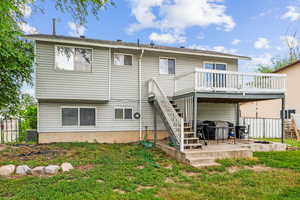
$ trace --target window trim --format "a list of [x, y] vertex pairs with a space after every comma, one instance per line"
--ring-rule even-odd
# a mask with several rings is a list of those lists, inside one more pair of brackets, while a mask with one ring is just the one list
[[[114, 66], [119, 66], [128, 67], [132, 67], [134, 62], [134, 55], [133, 54], [119, 53], [113, 53], [113, 59], [112, 57], [113, 61], [114, 62], [112, 62]], [[124, 55], [131, 56], [132, 60], [132, 65], [125, 65], [125, 61], [123, 65], [121, 65], [115, 64], [115, 57], [114, 56], [116, 55], [121, 55], [126, 56]]]
[[[205, 68], [205, 64], [215, 64], [213, 65], [221, 64], [225, 65], [225, 70], [224, 71], [228, 71], [228, 64], [226, 63], [218, 62], [208, 61], [204, 61], [203, 64], [203, 69], [207, 69]], [[212, 70], [216, 70], [218, 69], [214, 69]], [[222, 71], [224, 70], [220, 70]]]
[[[93, 106], [61, 106], [60, 109], [60, 121], [61, 127], [66, 128], [75, 128], [92, 127], [96, 127], [97, 125], [97, 107]], [[63, 120], [61, 119], [63, 118], [62, 113], [63, 108], [76, 108], [78, 111], [78, 124], [73, 126], [64, 126], [62, 123]], [[95, 110], [95, 125], [81, 126], [80, 123], [80, 108], [94, 108]]]
[[[134, 116], [133, 107], [114, 107], [114, 120], [121, 121], [130, 121], [134, 119]], [[123, 111], [123, 118], [121, 119], [116, 119], [116, 117], [115, 113], [116, 109], [122, 109]], [[131, 109], [132, 110], [132, 114], [131, 119], [125, 119], [125, 109]]]
[[[160, 76], [176, 76], [176, 68], [177, 62], [175, 57], [160, 56], [159, 55], [158, 64], [158, 72]], [[173, 59], [175, 62], [175, 68], [174, 72], [175, 72], [174, 74], [161, 74], [160, 69], [160, 59]]]
[[[89, 73], [93, 72], [93, 63], [94, 53], [94, 49], [89, 47], [78, 46], [66, 45], [54, 45], [54, 70], [59, 72], [74, 73]], [[91, 70], [89, 71], [81, 71], [71, 70], [59, 69], [56, 65], [56, 57], [57, 47], [63, 47], [74, 48], [74, 49], [76, 48], [87, 49], [91, 50]]]

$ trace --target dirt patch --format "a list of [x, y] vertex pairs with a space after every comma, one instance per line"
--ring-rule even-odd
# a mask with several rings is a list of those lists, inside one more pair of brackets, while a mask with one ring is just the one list
[[142, 169], [146, 168], [142, 165], [140, 166], [138, 166], [137, 169]]
[[227, 171], [230, 173], [234, 173], [241, 170], [242, 168], [243, 170], [243, 168], [235, 166], [234, 166], [227, 168]]
[[103, 183], [105, 182], [101, 179], [97, 179], [99, 180], [97, 180], [95, 181], [99, 183]]
[[66, 154], [66, 151], [62, 149], [58, 148], [49, 147], [48, 145], [19, 145], [15, 146], [11, 146], [11, 151], [3, 152], [2, 156], [0, 157], [0, 161], [4, 161], [25, 160], [50, 160], [54, 159], [59, 156]]
[[0, 144], [0, 151], [2, 151], [6, 149], [8, 147], [6, 145]]
[[92, 169], [94, 166], [95, 165], [89, 164], [86, 165], [78, 166], [77, 169], [84, 171]]
[[167, 169], [172, 169], [174, 167], [171, 165], [164, 165], [166, 166], [162, 166]]
[[126, 191], [119, 189], [114, 189], [113, 191], [121, 194], [125, 194], [126, 192]]
[[170, 179], [169, 177], [165, 179], [165, 183], [175, 183], [175, 182], [171, 177]]
[[243, 167], [234, 166], [227, 168], [227, 171], [230, 173], [234, 173], [244, 169], [252, 170], [256, 172], [262, 172], [274, 170], [274, 168], [269, 167], [261, 165], [256, 165], [251, 167], [247, 166]]
[[182, 171], [182, 174], [185, 176], [191, 177], [194, 176], [199, 175], [199, 173], [193, 172]]
[[255, 165], [257, 166], [250, 167], [246, 167], [246, 169], [248, 169], [252, 170], [256, 172], [260, 172], [269, 171], [273, 170], [273, 168], [264, 166], [262, 165]]
[[136, 190], [136, 191], [140, 191], [144, 189], [152, 189], [155, 187], [153, 186], [143, 186], [139, 185]]

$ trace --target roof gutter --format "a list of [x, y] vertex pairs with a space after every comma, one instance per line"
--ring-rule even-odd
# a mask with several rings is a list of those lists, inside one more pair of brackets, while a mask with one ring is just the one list
[[[90, 46], [100, 47], [113, 48], [119, 48], [128, 49], [139, 50], [140, 48], [138, 47], [122, 45], [117, 45], [103, 44], [95, 43], [84, 41], [77, 41], [65, 39], [46, 38], [30, 36], [24, 36], [22, 37], [38, 41], [51, 42], [60, 43], [71, 44], [75, 44]], [[251, 58], [242, 56], [236, 56], [212, 54], [203, 53], [191, 52], [185, 52], [173, 50], [160, 49], [145, 47], [143, 49], [147, 51], [162, 52], [178, 54], [194, 55], [212, 57], [228, 58], [232, 59], [249, 60], [251, 60]]]

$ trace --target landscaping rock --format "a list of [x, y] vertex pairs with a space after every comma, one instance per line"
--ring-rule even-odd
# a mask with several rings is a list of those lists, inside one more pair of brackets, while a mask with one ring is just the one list
[[72, 165], [69, 163], [66, 162], [62, 164], [61, 167], [62, 171], [65, 172], [69, 171], [73, 169], [74, 169]]
[[31, 173], [31, 169], [26, 165], [21, 165], [17, 167], [16, 170], [16, 174], [19, 175], [26, 175]]
[[0, 168], [0, 176], [10, 176], [14, 173], [15, 169], [15, 165], [6, 165], [1, 167]]
[[46, 174], [54, 175], [57, 174], [60, 168], [59, 166], [55, 165], [50, 165], [46, 167], [45, 166], [44, 170]]
[[46, 174], [45, 173], [45, 167], [43, 166], [39, 166], [34, 168], [31, 170], [32, 175], [38, 176]]

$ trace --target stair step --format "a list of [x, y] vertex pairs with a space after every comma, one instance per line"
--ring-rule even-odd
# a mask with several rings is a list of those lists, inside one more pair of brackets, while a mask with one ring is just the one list
[[190, 164], [192, 165], [205, 164], [209, 164], [216, 163], [214, 158], [208, 157], [196, 157], [194, 158], [187, 158]]
[[194, 144], [184, 144], [184, 149], [201, 149], [202, 148], [202, 144], [198, 143]]
[[178, 108], [174, 108], [177, 113], [181, 112], [180, 111], [180, 109]]
[[184, 140], [199, 140], [199, 138], [195, 137], [192, 137], [188, 138], [184, 138]]

